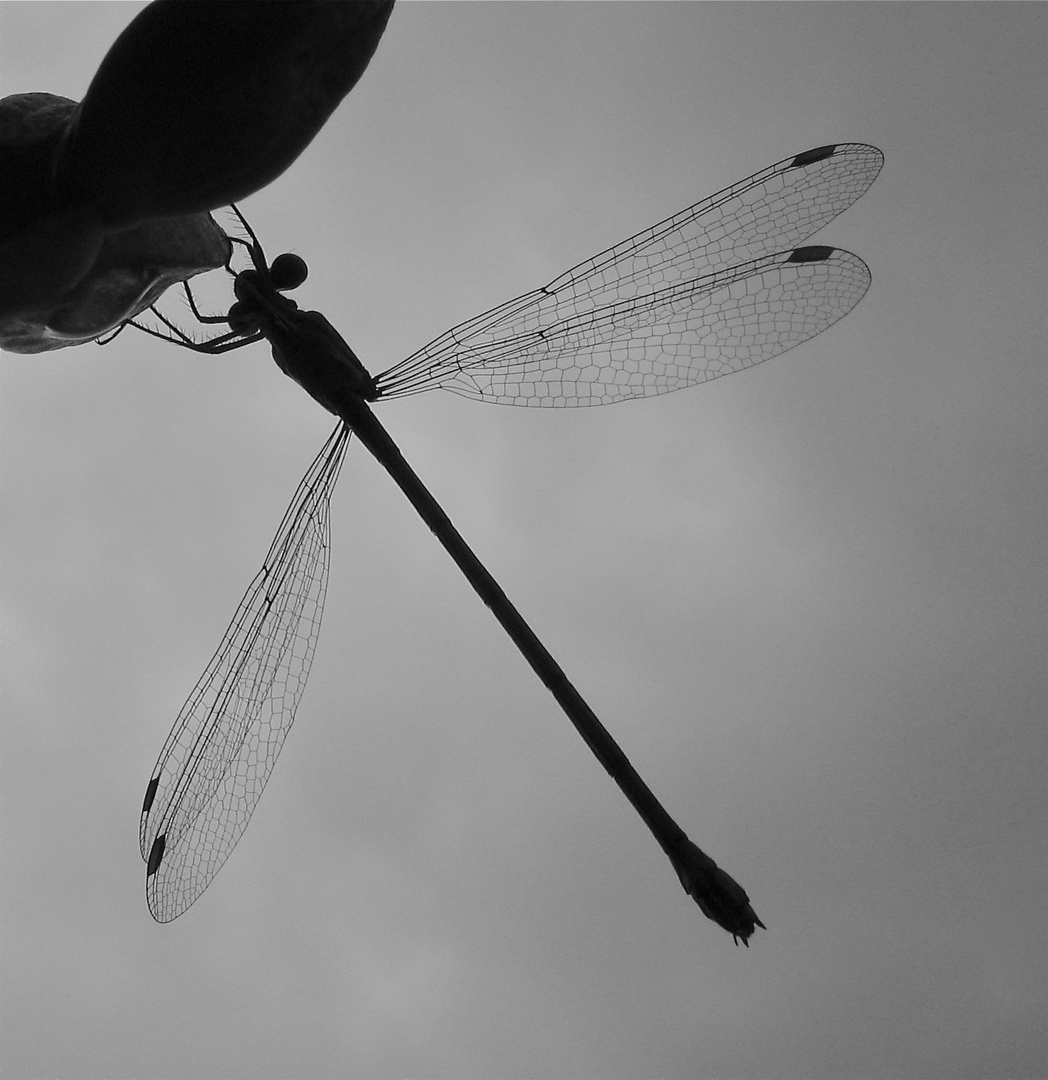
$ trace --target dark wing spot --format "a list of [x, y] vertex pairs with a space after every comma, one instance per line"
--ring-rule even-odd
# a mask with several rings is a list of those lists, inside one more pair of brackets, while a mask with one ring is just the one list
[[836, 144], [811, 149], [796, 156], [790, 167], [802, 167], [829, 158], [836, 151]]
[[162, 861], [166, 844], [166, 836], [162, 834], [156, 837], [151, 850], [147, 866], [147, 878], [153, 875], [159, 867]]
[[160, 777], [156, 776], [150, 781], [145, 794], [142, 813], [145, 814], [149, 812], [153, 803], [158, 786]]
[[794, 249], [786, 261], [792, 263], [804, 263], [824, 261], [830, 257], [835, 249], [829, 246], [821, 245], [811, 245]]

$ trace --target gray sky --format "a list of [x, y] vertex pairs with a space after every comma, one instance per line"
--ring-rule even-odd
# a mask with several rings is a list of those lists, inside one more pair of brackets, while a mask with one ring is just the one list
[[[399, 493], [360, 448], [352, 448], [334, 501], [332, 579], [320, 645], [296, 725], [249, 830], [208, 893], [176, 923], [158, 927], [146, 911], [136, 833], [142, 792], [167, 731], [261, 560], [295, 485], [332, 424], [257, 348], [202, 358], [128, 332], [110, 346], [1, 360], [3, 709], [2, 1073], [7, 1077], [1032, 1077], [1046, 1074], [1045, 642], [1048, 625], [1045, 271], [1044, 5], [400, 5], [363, 79], [295, 167], [243, 207], [271, 255], [294, 247], [312, 267], [299, 301], [327, 313], [374, 372], [384, 369], [454, 323], [549, 279], [581, 259], [778, 159], [827, 142], [872, 141], [888, 160], [873, 189], [822, 236], [866, 259], [875, 279], [865, 301], [830, 333], [758, 370], [664, 398], [584, 411], [494, 409], [439, 393], [392, 404], [380, 414], [420, 473], [676, 818], [746, 888], [768, 929], [739, 949], [684, 896], [665, 857]], [[140, 4], [3, 4], [2, 93], [47, 90], [79, 99], [108, 45]]]

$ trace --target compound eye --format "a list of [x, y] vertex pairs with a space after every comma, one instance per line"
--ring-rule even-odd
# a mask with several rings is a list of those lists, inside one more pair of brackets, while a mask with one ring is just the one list
[[252, 301], [258, 294], [261, 289], [261, 276], [257, 270], [247, 269], [238, 274], [234, 282], [234, 295], [241, 301]]
[[308, 267], [304, 260], [297, 255], [290, 253], [283, 253], [275, 258], [270, 268], [270, 275], [273, 286], [279, 291], [287, 291], [297, 288], [305, 281], [308, 274]]

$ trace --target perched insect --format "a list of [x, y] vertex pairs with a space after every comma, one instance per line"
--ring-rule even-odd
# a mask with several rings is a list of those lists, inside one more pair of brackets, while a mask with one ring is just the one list
[[234, 278], [235, 301], [226, 317], [201, 317], [204, 322], [228, 322], [229, 331], [207, 342], [194, 342], [157, 311], [164, 329], [130, 324], [199, 351], [220, 352], [266, 338], [281, 369], [341, 420], [301, 482], [264, 561], [208, 666], [176, 720], [146, 789], [140, 834], [149, 910], [162, 923], [176, 918], [198, 898], [232, 851], [254, 811], [294, 717], [313, 660], [328, 578], [330, 497], [352, 433], [385, 467], [463, 572], [661, 844], [686, 889], [706, 915], [744, 943], [761, 923], [742, 888], [693, 843], [667, 813], [403, 458], [371, 409], [370, 404], [439, 387], [489, 402], [560, 407], [594, 405], [663, 393], [753, 366], [808, 340], [840, 319], [862, 298], [871, 280], [866, 265], [852, 253], [824, 245], [799, 246], [867, 191], [884, 161], [879, 150], [864, 144], [823, 146], [783, 160], [580, 264], [544, 286], [463, 323], [375, 378], [320, 313], [301, 310], [283, 294], [305, 281], [306, 265], [298, 256], [283, 254], [269, 264], [254, 234], [235, 242], [248, 251], [253, 265]]

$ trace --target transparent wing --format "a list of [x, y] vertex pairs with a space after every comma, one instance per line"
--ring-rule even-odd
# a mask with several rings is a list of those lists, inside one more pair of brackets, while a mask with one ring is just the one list
[[146, 892], [149, 909], [158, 922], [170, 922], [190, 906], [208, 885], [238, 842], [262, 793], [293, 720], [310, 668], [319, 631], [328, 578], [330, 497], [348, 445], [349, 429], [341, 423], [325, 444], [296, 491], [262, 567], [248, 589], [215, 654], [180, 713], [160, 755], [146, 791], [140, 829], [141, 853], [147, 864]]
[[499, 306], [448, 331], [376, 379], [380, 397], [400, 396], [439, 387], [476, 399], [507, 404], [555, 406], [593, 405], [671, 391], [754, 365], [811, 338], [843, 316], [861, 299], [869, 284], [869, 270], [858, 256], [826, 246], [797, 247], [866, 192], [884, 163], [880, 150], [862, 143], [821, 147], [782, 161], [581, 263], [545, 286]]

